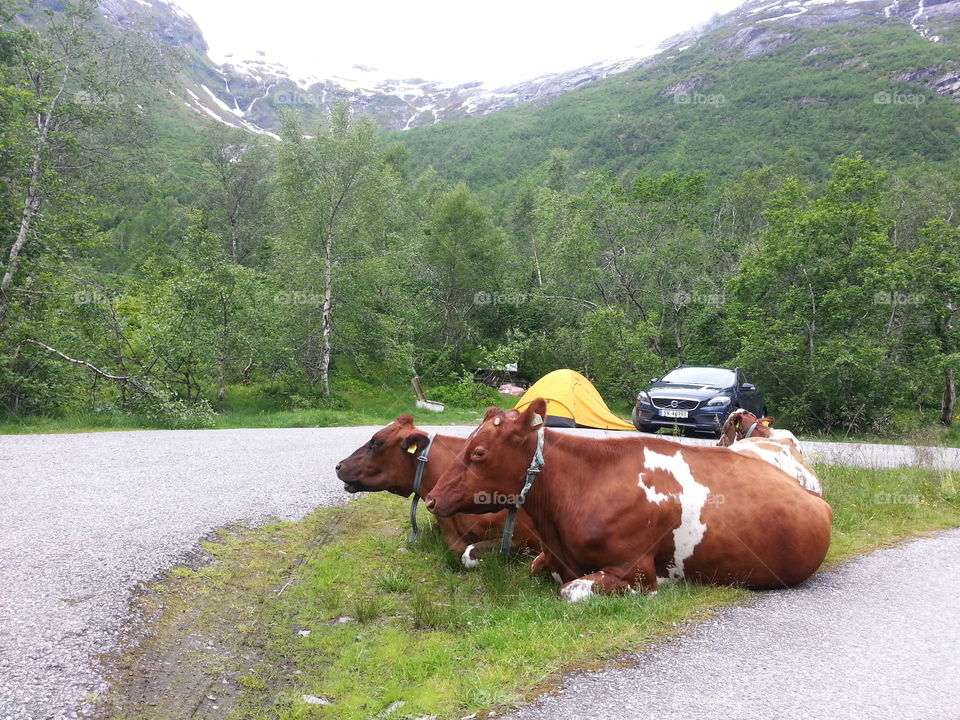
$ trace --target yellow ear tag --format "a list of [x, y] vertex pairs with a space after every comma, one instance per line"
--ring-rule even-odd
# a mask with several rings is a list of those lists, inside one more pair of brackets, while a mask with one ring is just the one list
[[407, 452], [410, 454], [415, 454], [417, 449], [416, 443], [412, 444], [408, 447]]
[[531, 427], [537, 427], [544, 422], [542, 418], [539, 414], [535, 414], [531, 420]]
[[761, 424], [764, 426], [769, 427], [771, 424], [772, 423], [768, 420], [764, 420], [766, 421], [761, 421]]

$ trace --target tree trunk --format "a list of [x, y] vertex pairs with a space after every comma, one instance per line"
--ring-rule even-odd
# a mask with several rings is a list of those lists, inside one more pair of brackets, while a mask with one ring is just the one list
[[944, 371], [944, 390], [942, 400], [941, 416], [939, 422], [945, 426], [952, 426], [953, 419], [956, 400], [956, 390], [954, 380], [953, 368], [946, 368]]
[[42, 200], [39, 192], [40, 160], [40, 153], [38, 148], [35, 157], [30, 182], [21, 215], [21, 219], [17, 237], [11, 248], [5, 273], [0, 281], [0, 327], [4, 324], [9, 303], [8, 291], [12, 284], [13, 278], [19, 268], [20, 254], [27, 241], [32, 225], [32, 219], [39, 210]]
[[332, 232], [328, 231], [324, 241], [324, 295], [322, 317], [320, 367], [322, 386], [324, 395], [330, 396], [329, 369], [331, 357], [332, 303]]
[[218, 386], [217, 397], [218, 403], [222, 403], [225, 396], [225, 375], [226, 353], [225, 347], [226, 341], [225, 335], [222, 335], [218, 353], [217, 368], [217, 374]]
[[58, 92], [51, 101], [45, 113], [36, 115], [35, 125], [37, 134], [34, 144], [26, 196], [21, 214], [21, 220], [17, 238], [10, 251], [6, 270], [0, 282], [0, 328], [5, 323], [9, 304], [8, 291], [12, 283], [13, 278], [19, 267], [20, 255], [31, 231], [33, 218], [39, 210], [42, 204], [41, 179], [43, 171], [43, 154], [48, 145], [51, 124], [61, 96], [65, 90], [70, 71], [70, 64], [67, 63]]
[[536, 238], [534, 236], [531, 241], [532, 252], [534, 261], [537, 278], [538, 287], [542, 288], [543, 282]]
[[218, 350], [217, 367], [217, 372], [218, 388], [217, 397], [218, 403], [222, 404], [225, 396], [225, 380], [227, 356], [227, 348], [229, 329], [229, 315], [227, 307], [227, 301], [221, 292], [220, 297], [222, 313], [222, 323]]

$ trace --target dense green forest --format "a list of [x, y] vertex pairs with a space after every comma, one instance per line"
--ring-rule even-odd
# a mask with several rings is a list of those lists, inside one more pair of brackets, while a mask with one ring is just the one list
[[[140, 414], [168, 427], [205, 426], [241, 386], [275, 408], [335, 406], [344, 393], [399, 387], [417, 373], [441, 400], [477, 404], [489, 397], [469, 371], [516, 362], [528, 380], [561, 366], [588, 374], [611, 404], [622, 407], [653, 377], [681, 362], [743, 366], [766, 391], [772, 412], [800, 428], [894, 434], [916, 424], [953, 421], [954, 374], [960, 366], [960, 241], [956, 103], [937, 98], [922, 107], [877, 105], [875, 79], [821, 65], [792, 80], [765, 59], [753, 65], [756, 78], [702, 80], [701, 93], [724, 93], [725, 102], [691, 109], [662, 96], [667, 77], [623, 77], [565, 96], [551, 104], [399, 134], [386, 133], [341, 105], [316, 127], [289, 110], [278, 141], [191, 117], [167, 98], [180, 58], [143, 35], [106, 36], [95, 29], [93, 3], [67, 3], [38, 30], [13, 23], [14, 3], [4, 1], [0, 47], [0, 406], [16, 417], [84, 412]], [[894, 31], [879, 29], [857, 53], [930, 53], [935, 63], [943, 49], [892, 41]], [[873, 131], [844, 135], [837, 127], [857, 128], [865, 111], [878, 115]], [[653, 128], [649, 122], [637, 107], [657, 102], [667, 108]], [[831, 96], [831, 103], [778, 102], [778, 97]], [[760, 114], [733, 114], [730, 106], [762, 103]], [[613, 112], [625, 117], [619, 130], [595, 116]], [[692, 66], [683, 70], [706, 78], [712, 69]], [[797, 65], [810, 48], [796, 45]]]

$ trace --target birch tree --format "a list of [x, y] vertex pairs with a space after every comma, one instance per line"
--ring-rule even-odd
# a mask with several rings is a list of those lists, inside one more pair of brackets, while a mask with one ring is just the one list
[[42, 34], [28, 29], [3, 30], [6, 59], [7, 90], [19, 110], [4, 133], [8, 151], [15, 160], [5, 184], [16, 204], [12, 236], [0, 241], [0, 329], [6, 321], [14, 292], [25, 292], [18, 285], [25, 258], [30, 256], [31, 245], [43, 243], [41, 223], [44, 208], [69, 186], [69, 178], [90, 170], [103, 161], [107, 152], [92, 139], [91, 130], [119, 125], [122, 117], [138, 114], [133, 88], [161, 76], [167, 64], [160, 51], [132, 32], [109, 36], [97, 32], [94, 26], [97, 3], [92, 0], [65, 1], [60, 12], [53, 13]]
[[342, 288], [337, 287], [338, 267], [373, 250], [362, 241], [370, 235], [364, 223], [369, 221], [368, 205], [377, 201], [377, 195], [382, 189], [383, 157], [377, 142], [373, 123], [365, 118], [351, 120], [346, 104], [340, 104], [333, 109], [328, 120], [313, 137], [306, 137], [297, 115], [291, 113], [284, 116], [278, 169], [279, 207], [283, 232], [278, 241], [278, 272], [294, 287], [278, 299], [290, 307], [300, 328], [295, 353], [310, 387], [320, 385], [324, 395], [330, 395], [330, 370], [333, 351], [334, 311]]

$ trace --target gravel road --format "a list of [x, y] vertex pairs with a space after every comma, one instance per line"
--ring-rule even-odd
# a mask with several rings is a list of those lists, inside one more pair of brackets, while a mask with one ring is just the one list
[[830, 718], [834, 720], [936, 720], [960, 717], [960, 536], [958, 529], [856, 559], [791, 591], [764, 593], [748, 606], [726, 608], [709, 621], [649, 652], [633, 655], [636, 667], [579, 674], [567, 679], [558, 695], [546, 696], [509, 718], [516, 720], [583, 720], [615, 718], [669, 718], [673, 720], [754, 720], [758, 718]]
[[[0, 720], [54, 720], [83, 716], [85, 697], [102, 685], [95, 656], [115, 648], [136, 586], [184, 559], [198, 548], [198, 540], [216, 528], [240, 522], [256, 523], [272, 517], [298, 519], [317, 506], [341, 504], [349, 499], [334, 476], [335, 463], [368, 439], [374, 428], [355, 428], [118, 432], [64, 435], [0, 436]], [[829, 461], [883, 467], [910, 464], [960, 468], [960, 451], [920, 451], [892, 446], [845, 447], [830, 443], [823, 452], [811, 442], [806, 451]], [[444, 427], [442, 433], [466, 435], [471, 427]], [[917, 578], [918, 567], [889, 577]], [[939, 574], [944, 566], [931, 563], [929, 572]], [[894, 593], [905, 586], [886, 582]], [[929, 574], [919, 571], [924, 578], [924, 597]]]
[[0, 719], [41, 720], [74, 717], [86, 694], [100, 688], [100, 678], [94, 656], [114, 648], [135, 587], [197, 550], [199, 539], [218, 527], [239, 522], [259, 522], [269, 517], [300, 518], [319, 505], [335, 505], [348, 500], [334, 474], [334, 463], [369, 437], [369, 429], [332, 428], [317, 429], [110, 432], [106, 433], [0, 437], [0, 548]]

